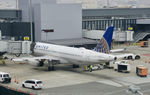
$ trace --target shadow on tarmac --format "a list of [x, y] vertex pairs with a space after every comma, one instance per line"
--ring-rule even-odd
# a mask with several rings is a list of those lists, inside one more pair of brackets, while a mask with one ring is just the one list
[[95, 71], [91, 72], [82, 70], [84, 69], [78, 68], [72, 68], [72, 65], [57, 65], [56, 64], [55, 69], [54, 71], [48, 71], [47, 67], [35, 67], [32, 69], [39, 71], [49, 72], [60, 71], [67, 71], [80, 74], [86, 75], [99, 78], [108, 79], [106, 80], [111, 79], [112, 79], [112, 77], [105, 75], [93, 73]]

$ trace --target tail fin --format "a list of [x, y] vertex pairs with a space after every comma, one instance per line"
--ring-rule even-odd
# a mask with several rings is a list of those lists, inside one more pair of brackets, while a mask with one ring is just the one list
[[110, 26], [111, 27], [108, 27], [102, 38], [101, 37], [100, 41], [94, 49], [95, 51], [100, 52], [106, 53], [110, 53], [111, 45], [113, 35], [114, 27]]

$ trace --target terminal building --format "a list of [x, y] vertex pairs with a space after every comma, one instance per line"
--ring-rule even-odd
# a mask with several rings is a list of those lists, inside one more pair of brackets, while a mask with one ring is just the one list
[[[85, 30], [96, 30], [105, 31], [106, 27], [112, 25], [115, 27], [115, 31], [127, 31], [129, 27], [133, 27], [134, 35], [134, 41], [136, 42], [140, 40], [146, 40], [149, 38], [150, 32], [150, 25], [149, 21], [150, 17], [150, 8], [114, 8], [92, 9], [83, 9], [82, 11], [81, 4], [57, 4], [55, 0], [32, 0], [32, 2], [28, 2], [28, 0], [19, 0], [18, 5], [19, 9], [13, 10], [0, 10], [0, 29], [2, 33], [3, 39], [8, 39], [12, 37], [16, 40], [23, 40], [24, 36], [29, 36], [31, 39], [31, 29], [34, 41], [47, 41], [53, 43], [61, 44], [68, 43], [68, 45], [81, 44], [86, 44], [97, 43], [97, 41], [89, 39], [85, 39], [81, 37], [83, 37], [82, 29]], [[49, 33], [43, 32], [45, 31], [45, 30], [51, 32]], [[32, 10], [30, 9], [31, 7], [32, 5]]]
[[[22, 11], [22, 21], [24, 22], [28, 22], [33, 21], [34, 25], [34, 30], [35, 30], [34, 34], [35, 38], [35, 41], [45, 41], [63, 39], [69, 39], [82, 38], [82, 8], [81, 4], [58, 4], [57, 5], [56, 0], [32, 0], [32, 2], [28, 2], [28, 0], [19, 0], [18, 3], [19, 9], [23, 10]], [[44, 33], [44, 31], [50, 32], [48, 33]]]
[[0, 12], [0, 30], [2, 35], [2, 39], [10, 40], [11, 38], [15, 38], [15, 40], [23, 40], [23, 37], [26, 36], [30, 36], [30, 23], [28, 22], [22, 22], [22, 10], [16, 9], [17, 10], [13, 9], [10, 10], [6, 9], [1, 9]]
[[[81, 4], [58, 4], [57, 5], [56, 0], [31, 0], [33, 2], [29, 2], [30, 0], [18, 0], [18, 9], [16, 10], [0, 10], [1, 14], [0, 15], [1, 24], [0, 28], [2, 33], [2, 36], [6, 36], [6, 38], [13, 37], [15, 37], [15, 40], [24, 40], [22, 39], [26, 36], [29, 36], [31, 39], [31, 34], [32, 36], [34, 41], [45, 41], [61, 39], [70, 39], [74, 38], [74, 39], [78, 38], [82, 38], [82, 8]], [[44, 33], [44, 31], [49, 31], [49, 33]], [[17, 23], [17, 27], [16, 25]]]
[[150, 14], [150, 8], [114, 8], [116, 9], [113, 8], [109, 9], [83, 9], [82, 14], [82, 27], [83, 29], [94, 30], [104, 30], [108, 27], [107, 26], [113, 25], [114, 26], [116, 31], [118, 30], [123, 31], [127, 31], [129, 27], [133, 27], [134, 35], [134, 41], [136, 42], [143, 39], [144, 38], [148, 36], [149, 36], [150, 32], [150, 28], [149, 30], [150, 24], [147, 22], [149, 22]]

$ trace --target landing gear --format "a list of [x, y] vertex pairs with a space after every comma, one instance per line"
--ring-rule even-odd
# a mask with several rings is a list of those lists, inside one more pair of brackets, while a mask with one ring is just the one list
[[38, 65], [40, 67], [44, 66], [44, 60], [41, 60]]
[[53, 60], [49, 61], [48, 59], [48, 71], [54, 71], [55, 69], [54, 65], [59, 64], [61, 62], [58, 60]]
[[79, 65], [74, 64], [73, 63], [72, 68], [79, 68]]
[[54, 69], [55, 71], [54, 66], [48, 66], [48, 71], [54, 71]]

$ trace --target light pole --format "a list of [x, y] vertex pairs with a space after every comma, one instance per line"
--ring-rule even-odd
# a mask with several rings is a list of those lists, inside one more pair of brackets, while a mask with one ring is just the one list
[[18, 9], [18, 0], [16, 0], [16, 9]]
[[29, 14], [30, 22], [30, 26], [31, 38], [31, 42], [33, 42], [33, 30], [32, 17], [32, 0], [29, 0]]

